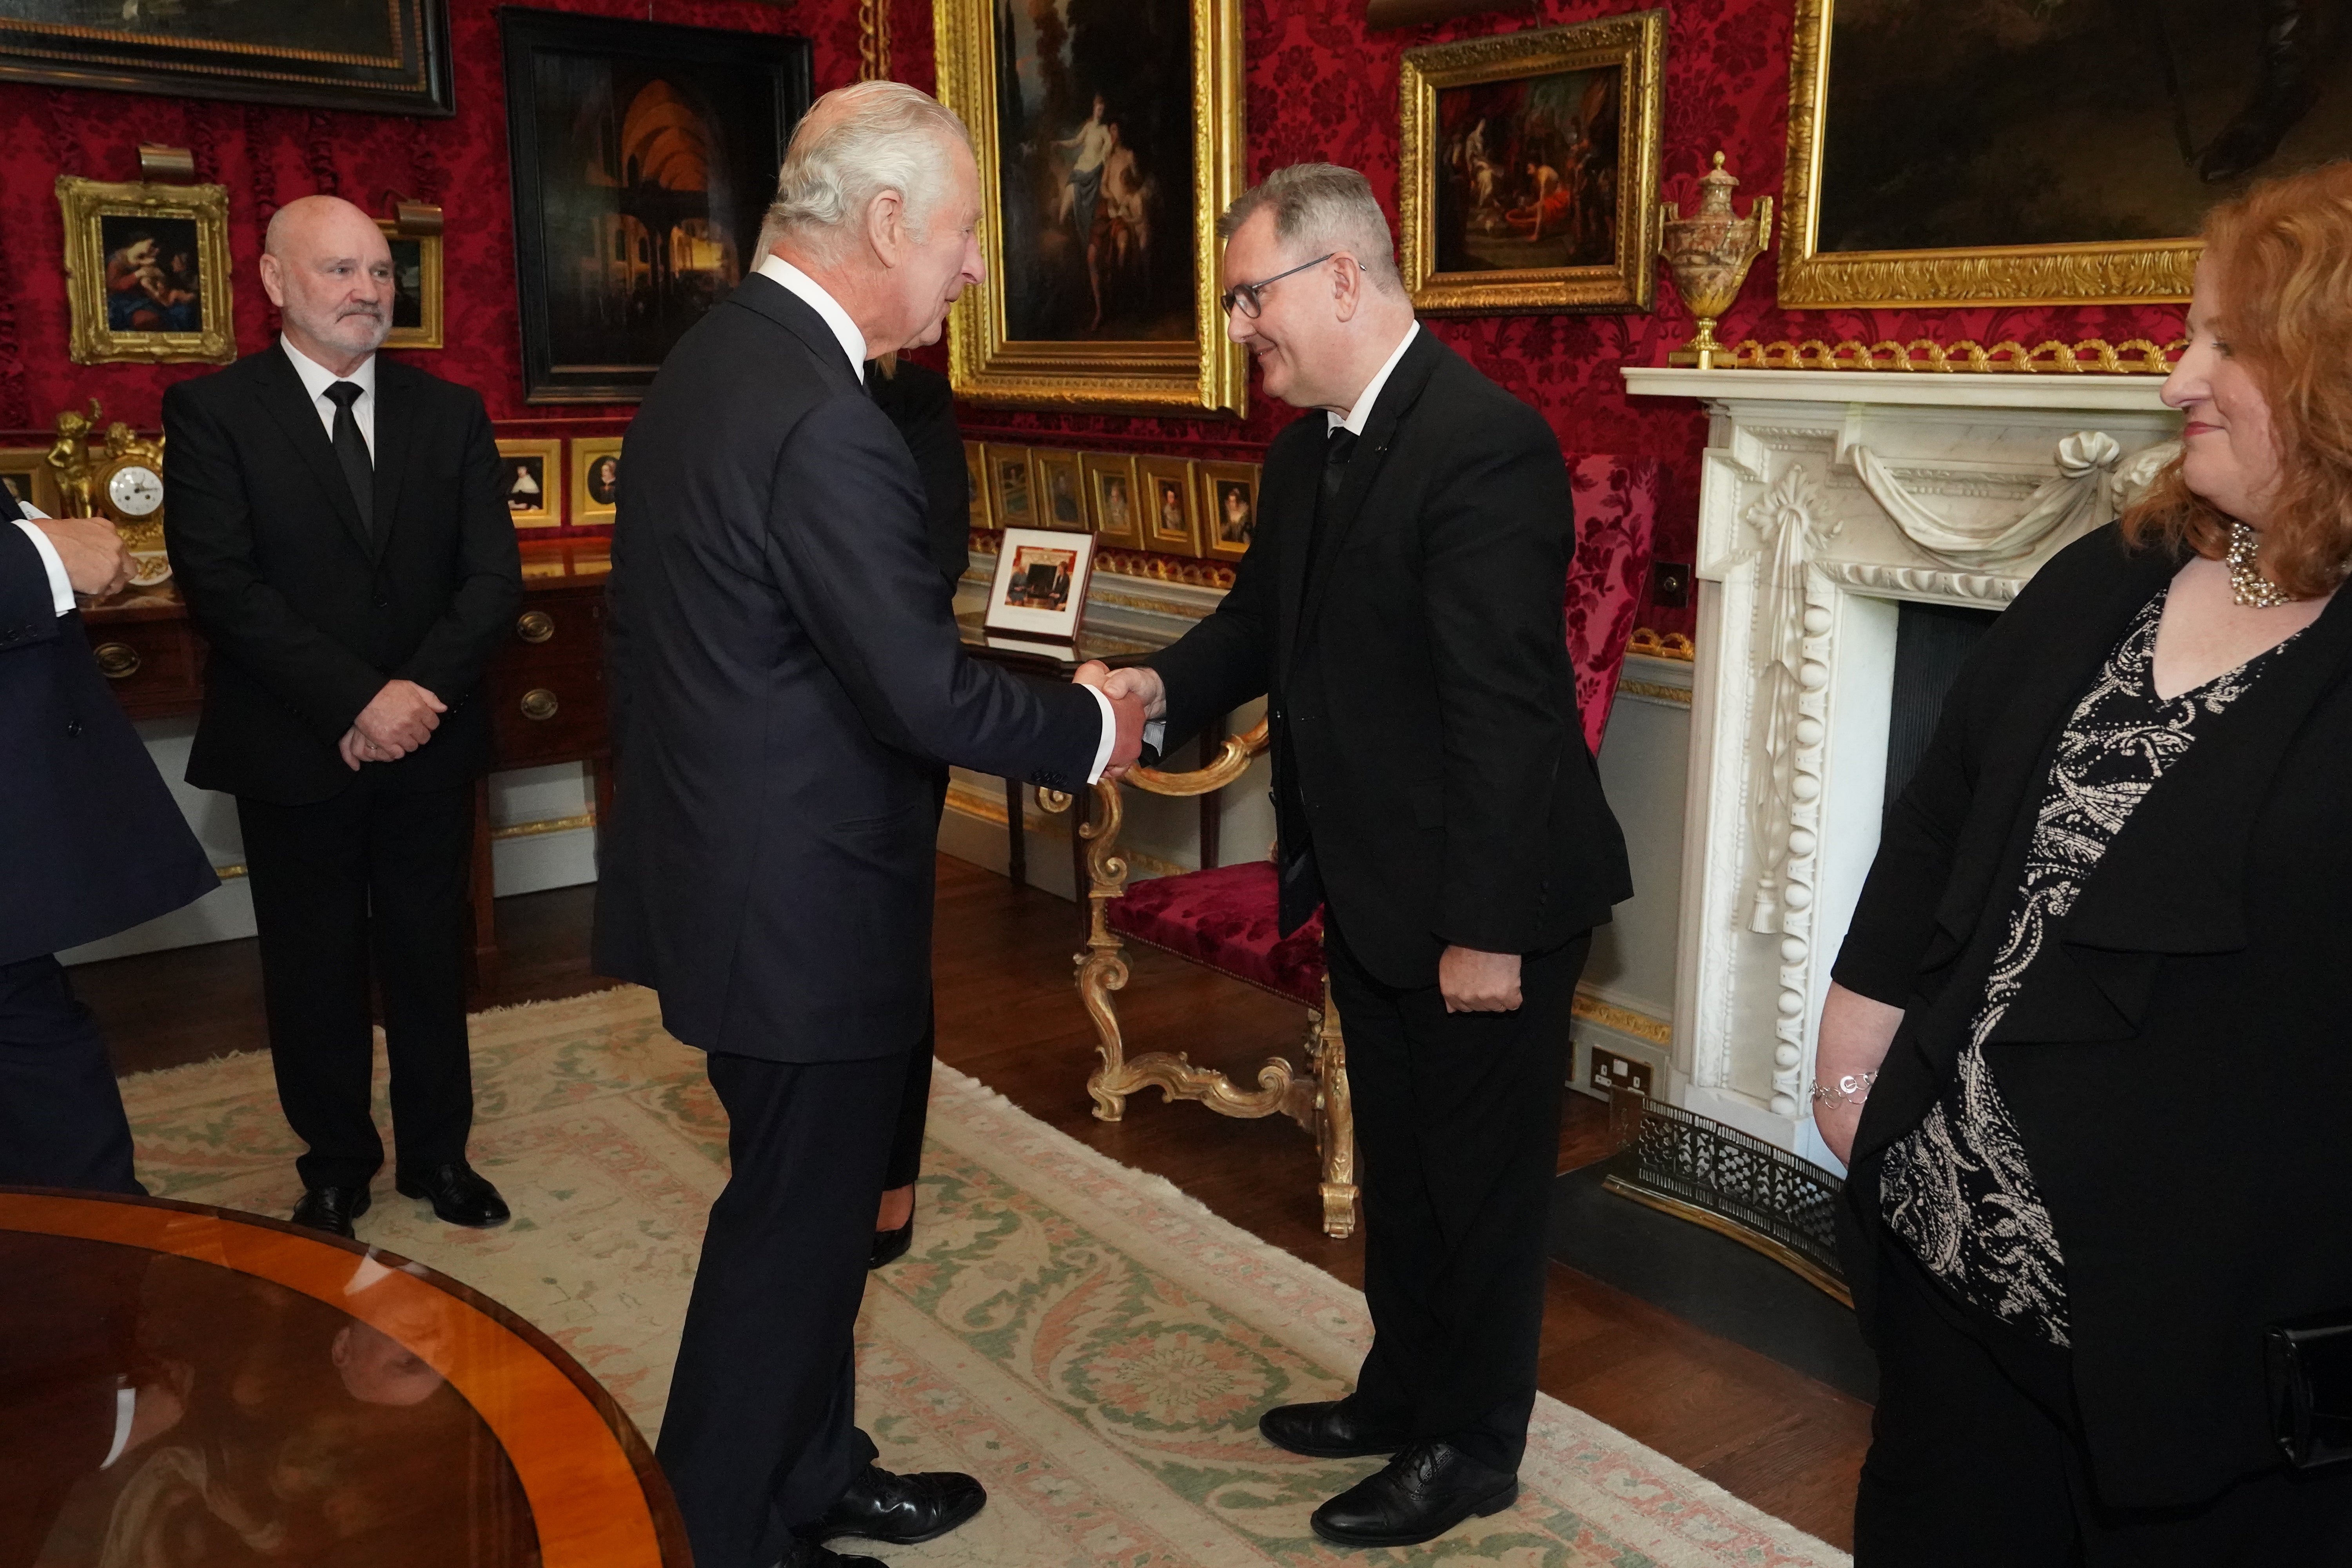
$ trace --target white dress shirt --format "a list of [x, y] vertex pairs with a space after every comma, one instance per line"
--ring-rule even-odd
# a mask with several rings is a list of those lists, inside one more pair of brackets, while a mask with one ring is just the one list
[[28, 502], [19, 502], [25, 519], [16, 524], [31, 542], [43, 564], [49, 586], [55, 613], [62, 617], [75, 609], [75, 596], [71, 583], [59, 553], [46, 533], [35, 525], [33, 520], [47, 520], [47, 515]]
[[352, 405], [354, 420], [373, 458], [376, 392], [376, 356], [373, 353], [348, 375], [340, 377], [308, 356], [281, 336], [281, 348], [294, 366], [331, 442], [337, 405], [324, 395], [338, 380], [356, 383], [362, 390]]
[[[797, 267], [772, 252], [761, 259], [756, 271], [780, 285], [812, 309], [835, 336], [854, 373], [863, 384], [867, 354], [865, 335], [844, 308], [823, 286]], [[1116, 714], [1109, 699], [1097, 688], [1087, 687], [1101, 709], [1102, 734], [1086, 783], [1090, 785], [1098, 781], [1108, 763], [1116, 739]]]
[[1408, 324], [1408, 329], [1382, 364], [1368, 383], [1352, 407], [1344, 416], [1327, 410], [1327, 432], [1342, 427], [1358, 436], [1361, 435], [1381, 393], [1402, 358], [1417, 335], [1420, 329], [1416, 321]]

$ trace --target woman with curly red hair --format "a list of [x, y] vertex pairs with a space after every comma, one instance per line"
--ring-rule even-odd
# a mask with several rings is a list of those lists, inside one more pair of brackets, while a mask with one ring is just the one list
[[2282, 1348], [2296, 1332], [2352, 1321], [2352, 608], [2338, 593], [2352, 558], [2352, 163], [2263, 185], [2211, 215], [2189, 320], [2189, 342], [2163, 394], [2185, 416], [2183, 453], [2126, 516], [2053, 557], [1985, 637], [1951, 690], [1928, 755], [1888, 816], [1821, 1024], [1815, 1113], [1825, 1140], [1848, 1161], [1848, 1272], [1881, 1365], [1882, 1393], [1857, 1500], [1856, 1562], [1863, 1567], [2352, 1563], [2352, 1470], [2295, 1411], [2331, 1398]]

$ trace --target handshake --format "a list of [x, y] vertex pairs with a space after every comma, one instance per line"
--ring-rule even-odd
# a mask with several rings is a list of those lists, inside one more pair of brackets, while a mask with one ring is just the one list
[[1111, 755], [1103, 775], [1104, 782], [1115, 782], [1131, 770], [1140, 757], [1145, 724], [1164, 715], [1166, 705], [1165, 687], [1157, 672], [1144, 667], [1129, 667], [1114, 671], [1099, 660], [1087, 662], [1073, 674], [1073, 682], [1096, 688], [1110, 700], [1117, 725]]

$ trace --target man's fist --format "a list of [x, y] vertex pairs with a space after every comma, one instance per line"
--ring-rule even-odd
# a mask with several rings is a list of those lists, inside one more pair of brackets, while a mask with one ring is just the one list
[[429, 739], [446, 708], [434, 693], [413, 682], [396, 679], [387, 682], [352, 723], [361, 743], [356, 750], [362, 761], [392, 761], [421, 747]]
[[99, 519], [33, 520], [33, 525], [47, 536], [58, 553], [74, 592], [87, 597], [102, 598], [121, 590], [128, 582], [133, 566], [127, 547], [110, 522]]
[[1494, 953], [1450, 945], [1441, 954], [1439, 985], [1448, 1012], [1512, 1012], [1521, 1005], [1520, 976], [1521, 958], [1518, 953]]
[[1110, 700], [1116, 725], [1113, 747], [1103, 775], [1105, 780], [1114, 782], [1129, 770], [1141, 755], [1143, 728], [1148, 720], [1142, 702], [1133, 696], [1107, 692]]

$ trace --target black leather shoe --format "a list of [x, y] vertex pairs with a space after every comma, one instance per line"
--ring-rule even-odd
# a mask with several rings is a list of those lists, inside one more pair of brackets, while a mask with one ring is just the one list
[[1411, 1441], [1405, 1435], [1376, 1431], [1351, 1412], [1348, 1399], [1331, 1402], [1296, 1404], [1274, 1407], [1261, 1416], [1258, 1426], [1262, 1436], [1272, 1445], [1296, 1454], [1320, 1458], [1337, 1458], [1395, 1454]]
[[1518, 1494], [1517, 1477], [1480, 1465], [1449, 1444], [1423, 1440], [1405, 1448], [1384, 1468], [1320, 1506], [1310, 1518], [1314, 1533], [1328, 1542], [1354, 1548], [1403, 1547], [1433, 1541], [1472, 1516], [1488, 1516], [1512, 1505]]
[[370, 1189], [364, 1185], [308, 1187], [290, 1215], [292, 1223], [351, 1239], [354, 1238], [353, 1222], [369, 1209], [371, 1202]]
[[910, 1248], [914, 1225], [911, 1215], [907, 1223], [892, 1230], [875, 1232], [869, 1261], [869, 1270], [878, 1269], [904, 1256]]
[[816, 1542], [802, 1540], [790, 1542], [777, 1568], [888, 1568], [879, 1560], [863, 1556], [853, 1556], [835, 1553]]
[[852, 1482], [822, 1520], [802, 1531], [805, 1539], [820, 1542], [848, 1536], [898, 1544], [913, 1544], [930, 1541], [962, 1525], [979, 1513], [986, 1502], [985, 1489], [975, 1478], [957, 1473], [922, 1473], [898, 1476], [869, 1464]]
[[505, 1223], [511, 1212], [495, 1187], [463, 1161], [454, 1161], [419, 1170], [402, 1167], [396, 1173], [396, 1189], [404, 1196], [430, 1199], [436, 1216], [446, 1223], [469, 1227], [485, 1227]]

